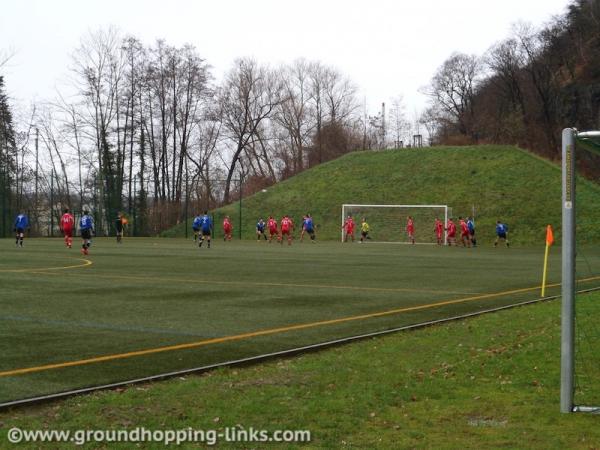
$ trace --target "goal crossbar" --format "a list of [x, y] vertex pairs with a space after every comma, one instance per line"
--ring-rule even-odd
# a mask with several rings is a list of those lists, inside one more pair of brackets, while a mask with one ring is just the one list
[[343, 204], [342, 207], [376, 207], [399, 208], [448, 208], [448, 205], [398, 205], [368, 204]]

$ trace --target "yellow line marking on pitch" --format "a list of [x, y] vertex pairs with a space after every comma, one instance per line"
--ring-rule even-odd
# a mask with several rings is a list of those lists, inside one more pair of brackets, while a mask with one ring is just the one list
[[150, 275], [146, 277], [140, 276], [117, 275], [111, 274], [105, 275], [94, 273], [93, 278], [119, 279], [149, 282], [155, 281], [162, 282], [178, 282], [204, 284], [214, 284], [244, 286], [280, 287], [303, 288], [311, 288], [328, 289], [349, 290], [379, 292], [402, 292], [423, 293], [446, 294], [478, 295], [483, 293], [477, 292], [442, 291], [436, 290], [401, 288], [387, 288], [352, 286], [326, 285], [319, 284], [283, 283], [260, 282], [244, 281], [212, 280], [178, 278], [174, 277], [158, 277]]
[[81, 258], [73, 258], [79, 261], [83, 261], [83, 264], [72, 265], [66, 266], [62, 266], [42, 268], [15, 269], [0, 269], [0, 273], [45, 273], [45, 271], [60, 270], [84, 267], [89, 266], [93, 264], [93, 262], [89, 260]]
[[[210, 345], [293, 331], [379, 317], [455, 304], [462, 303], [521, 293], [539, 289], [541, 286], [524, 288], [468, 297], [459, 299], [448, 300], [429, 304], [389, 310], [384, 311], [315, 322], [261, 330], [235, 335], [226, 336], [187, 343], [153, 348], [117, 354], [108, 355], [73, 361], [45, 365], [11, 370], [0, 372], [0, 377], [12, 376], [70, 367], [147, 355], [171, 351], [190, 349]], [[600, 279], [600, 276], [578, 280], [578, 282], [586, 282]], [[561, 283], [547, 284], [547, 287], [559, 287]]]
[[[35, 271], [29, 271], [25, 273], [39, 274], [55, 276], [60, 276], [61, 274], [57, 272], [53, 272]], [[83, 267], [82, 265], [81, 267]]]

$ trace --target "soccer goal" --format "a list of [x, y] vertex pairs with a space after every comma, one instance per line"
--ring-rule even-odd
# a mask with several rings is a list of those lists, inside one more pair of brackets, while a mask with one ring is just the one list
[[[593, 253], [598, 250], [598, 237], [588, 230], [598, 228], [598, 223], [589, 223], [592, 219], [583, 213], [578, 214], [576, 206], [576, 154], [581, 151], [581, 157], [600, 156], [600, 131], [579, 132], [572, 128], [565, 128], [562, 134], [562, 296], [561, 329], [561, 380], [560, 409], [562, 413], [579, 412], [600, 413], [600, 327], [597, 320], [598, 310], [597, 302], [590, 295], [578, 296], [579, 293], [600, 289], [600, 258]], [[576, 266], [577, 259], [584, 263]]]
[[[355, 234], [360, 236], [361, 222], [364, 217], [370, 228], [369, 235], [373, 242], [388, 243], [409, 243], [408, 236], [406, 230], [409, 215], [414, 223], [414, 230], [415, 242], [421, 244], [437, 244], [437, 238], [434, 228], [436, 218], [442, 221], [444, 228], [451, 212], [447, 205], [384, 205], [362, 204], [343, 204], [341, 210], [341, 221], [342, 227], [341, 238], [344, 242], [344, 232], [343, 225], [347, 217], [351, 216], [355, 223]], [[446, 245], [446, 232], [444, 229], [442, 237]]]

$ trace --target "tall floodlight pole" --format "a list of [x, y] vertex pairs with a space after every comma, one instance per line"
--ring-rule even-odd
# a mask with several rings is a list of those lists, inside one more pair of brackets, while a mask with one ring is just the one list
[[385, 102], [383, 102], [382, 105], [382, 119], [381, 123], [382, 129], [382, 143], [381, 148], [384, 149], [386, 148], [386, 117], [385, 106]]
[[366, 97], [365, 95], [363, 104], [364, 108], [363, 127], [363, 150], [366, 150], [367, 134], [367, 112]]
[[3, 188], [2, 197], [2, 237], [6, 237], [6, 231], [8, 227], [8, 219], [9, 211], [11, 207], [11, 198], [12, 190], [10, 186], [9, 179], [10, 176], [8, 168], [8, 146], [6, 141], [4, 146], [5, 150], [3, 154], [1, 147], [0, 150], [0, 158], [2, 158], [1, 164], [3, 180], [2, 178], [2, 190]]
[[51, 170], [50, 175], [51, 175], [50, 196], [50, 203], [49, 207], [50, 215], [50, 222], [49, 237], [53, 237], [54, 218], [53, 215], [54, 193], [54, 172], [55, 171]]
[[242, 225], [243, 221], [242, 216], [242, 209], [243, 187], [243, 182], [244, 168], [241, 159], [238, 159], [239, 167], [240, 171], [239, 176], [239, 233], [239, 238], [241, 242], [242, 236]]
[[562, 413], [568, 413], [573, 411], [574, 399], [574, 355], [575, 275], [575, 214], [576, 210], [575, 193], [575, 129], [567, 128], [562, 131], [562, 272], [561, 357], [561, 382], [560, 409]]
[[7, 182], [6, 173], [7, 171], [6, 166], [7, 162], [3, 156], [2, 150], [0, 147], [0, 168], [2, 171], [2, 232], [0, 235], [1, 237], [5, 237], [7, 233], [6, 232], [6, 203], [7, 191]]
[[239, 201], [239, 238], [241, 241], [242, 237], [242, 222], [243, 224], [242, 215], [242, 209], [243, 187], [243, 173], [241, 170], [239, 180], [240, 187], [238, 188], [240, 189], [239, 196], [240, 194]]
[[129, 207], [133, 209], [132, 210], [133, 228], [132, 233], [133, 236], [137, 236], [137, 213], [136, 209], [137, 199], [137, 193], [136, 195], [137, 189], [137, 176], [134, 176], [133, 181], [133, 197], [132, 206]]
[[35, 232], [39, 234], [39, 199], [38, 195], [39, 179], [39, 130], [36, 126], [35, 149], [35, 156], [36, 160], [35, 169], [35, 203], [34, 201], [35, 209]]
[[188, 174], [187, 163], [186, 161], [185, 182], [185, 206], [184, 215], [185, 231], [185, 235], [186, 241], [188, 238], [188, 205], [189, 191]]

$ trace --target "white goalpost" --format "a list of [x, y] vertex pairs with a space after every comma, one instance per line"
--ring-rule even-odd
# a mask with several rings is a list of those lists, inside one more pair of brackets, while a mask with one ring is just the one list
[[409, 216], [413, 219], [415, 231], [415, 242], [419, 244], [436, 244], [437, 240], [434, 228], [436, 218], [443, 222], [443, 244], [447, 244], [447, 235], [445, 227], [451, 212], [447, 205], [392, 205], [370, 204], [343, 204], [341, 210], [341, 240], [344, 241], [345, 237], [343, 226], [346, 218], [350, 215], [355, 223], [355, 234], [360, 236], [361, 220], [365, 218], [370, 227], [370, 234], [373, 241], [383, 243], [408, 243], [408, 237], [406, 231], [407, 220]]

